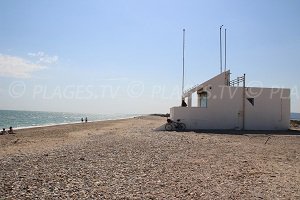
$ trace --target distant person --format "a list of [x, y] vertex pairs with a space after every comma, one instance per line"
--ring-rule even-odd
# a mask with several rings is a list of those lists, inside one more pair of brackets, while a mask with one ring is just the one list
[[85, 119], [86, 124], [88, 121], [87, 116]]
[[5, 135], [7, 133], [4, 127], [2, 131], [1, 130], [1, 135]]
[[85, 119], [81, 118], [81, 122], [84, 122], [84, 120]]
[[11, 125], [8, 131], [8, 134], [15, 134], [12, 127]]

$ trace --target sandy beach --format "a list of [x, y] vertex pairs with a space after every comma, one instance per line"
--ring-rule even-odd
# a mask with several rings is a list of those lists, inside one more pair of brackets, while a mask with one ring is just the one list
[[17, 135], [0, 135], [0, 199], [147, 199], [300, 199], [300, 131], [272, 132], [225, 132], [170, 132], [153, 130], [165, 122], [166, 118], [150, 116], [128, 119], [46, 127], [17, 130]]

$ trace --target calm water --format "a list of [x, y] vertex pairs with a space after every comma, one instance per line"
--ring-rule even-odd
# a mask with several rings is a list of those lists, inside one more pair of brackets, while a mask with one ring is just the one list
[[11, 126], [14, 128], [21, 128], [37, 126], [41, 126], [61, 124], [70, 123], [81, 122], [81, 118], [87, 117], [89, 121], [94, 121], [114, 119], [128, 118], [133, 117], [138, 115], [136, 114], [114, 114], [110, 115], [100, 114], [90, 114], [74, 113], [52, 112], [28, 111], [1, 110], [0, 111], [0, 128], [7, 128]]
[[300, 120], [300, 113], [291, 113], [291, 119], [296, 120]]

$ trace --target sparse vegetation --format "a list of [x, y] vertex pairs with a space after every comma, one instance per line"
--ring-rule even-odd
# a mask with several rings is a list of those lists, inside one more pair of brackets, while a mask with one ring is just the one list
[[150, 114], [150, 116], [155, 116], [166, 117], [170, 117], [170, 114], [168, 113], [164, 114]]

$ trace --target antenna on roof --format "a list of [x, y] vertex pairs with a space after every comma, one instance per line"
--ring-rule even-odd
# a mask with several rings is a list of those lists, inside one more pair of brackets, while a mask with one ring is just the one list
[[225, 73], [226, 71], [226, 27], [225, 30], [225, 67], [224, 65], [225, 69]]
[[185, 29], [183, 29], [183, 61], [182, 66], [183, 64], [183, 68], [182, 71], [183, 69], [182, 82], [182, 98], [181, 105], [182, 107], [186, 107], [187, 105], [184, 100], [183, 93], [184, 95], [184, 80], [185, 64]]
[[184, 80], [185, 66], [185, 29], [183, 29], [183, 64], [182, 62], [183, 69], [182, 84], [182, 94], [183, 96], [184, 88]]
[[221, 34], [221, 30], [223, 26], [222, 24], [220, 27], [220, 73], [222, 73], [222, 41]]

